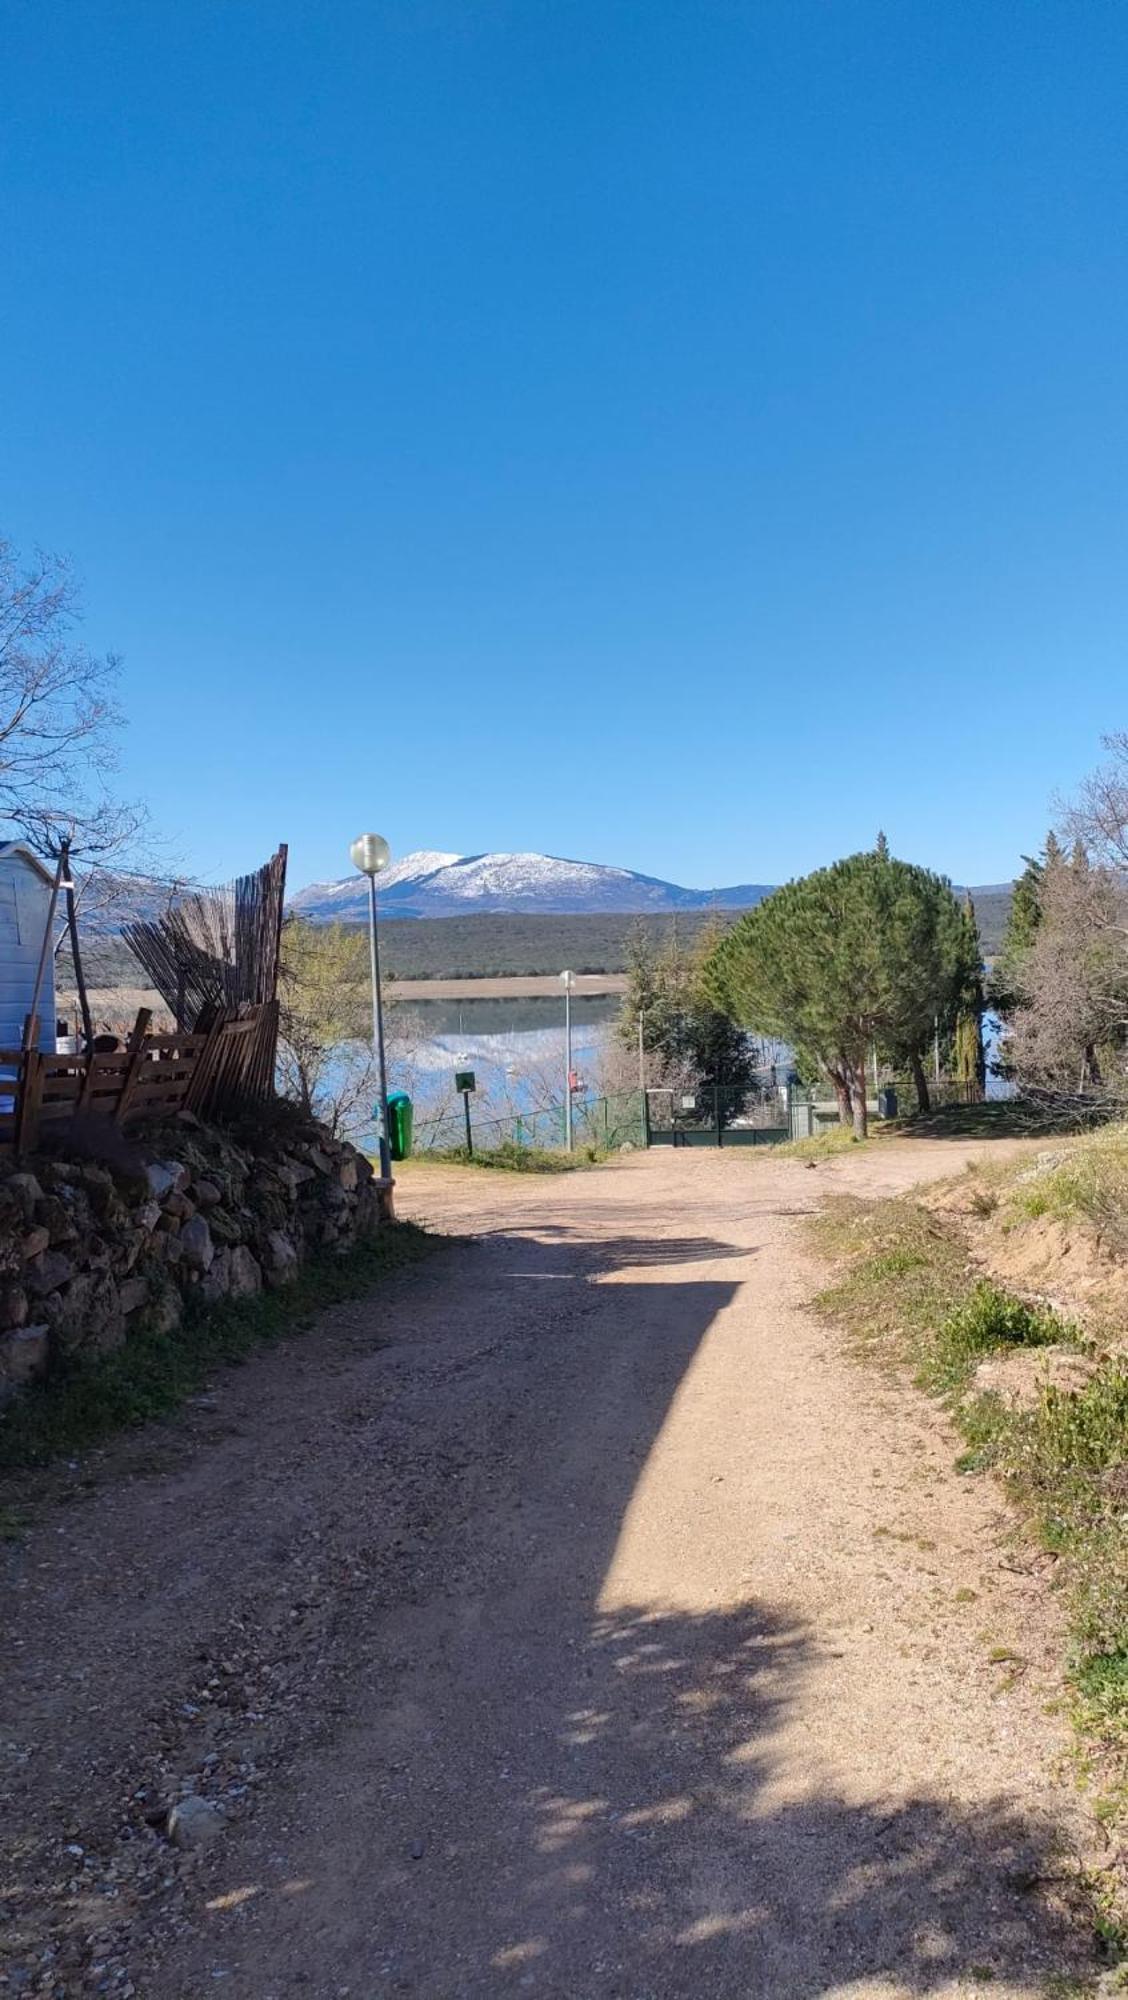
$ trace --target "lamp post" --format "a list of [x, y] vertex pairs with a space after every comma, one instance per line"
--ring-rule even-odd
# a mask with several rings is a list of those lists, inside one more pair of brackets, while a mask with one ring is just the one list
[[566, 1044], [565, 1067], [565, 1144], [569, 1154], [573, 1149], [572, 1061], [572, 1039], [571, 1006], [574, 973], [569, 969], [562, 972], [560, 976], [565, 988], [565, 1036]]
[[386, 1068], [378, 939], [376, 876], [388, 866], [390, 859], [389, 845], [379, 834], [365, 833], [354, 840], [350, 847], [350, 856], [357, 870], [367, 876], [369, 885], [370, 953], [373, 1019], [373, 1043], [377, 1056], [380, 1099], [380, 1178], [389, 1179], [391, 1173]]

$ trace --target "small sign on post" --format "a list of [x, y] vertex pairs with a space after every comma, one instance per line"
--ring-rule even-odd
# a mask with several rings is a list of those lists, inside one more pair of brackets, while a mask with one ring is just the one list
[[463, 1096], [467, 1156], [473, 1157], [472, 1129], [469, 1106], [470, 1096], [476, 1089], [476, 1078], [473, 1070], [460, 1070], [455, 1073], [455, 1087], [457, 1092]]

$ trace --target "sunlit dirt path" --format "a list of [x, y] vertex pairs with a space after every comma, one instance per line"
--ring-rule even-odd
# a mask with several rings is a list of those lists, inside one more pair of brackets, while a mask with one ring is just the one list
[[819, 1282], [802, 1243], [801, 1218], [831, 1187], [888, 1190], [959, 1169], [975, 1147], [918, 1140], [884, 1145], [814, 1172], [761, 1154], [653, 1153], [604, 1170], [548, 1180], [422, 1169], [404, 1175], [399, 1208], [469, 1237], [326, 1327], [226, 1379], [156, 1464], [109, 1464], [83, 1507], [46, 1509], [9, 1579], [24, 1665], [12, 1730], [53, 1750], [39, 1772], [65, 1801], [80, 1782], [128, 1820], [128, 1747], [140, 1787], [155, 1757], [225, 1801], [228, 1829], [200, 1856], [161, 1864], [95, 1917], [144, 2000], [334, 1996], [686, 1996], [942, 1995], [1047, 1993], [1085, 1960], [1060, 1892], [1082, 1833], [1053, 1704], [1060, 1647], [1051, 1600], [990, 1485], [954, 1473], [955, 1442], [917, 1393], [854, 1363], [805, 1303]]

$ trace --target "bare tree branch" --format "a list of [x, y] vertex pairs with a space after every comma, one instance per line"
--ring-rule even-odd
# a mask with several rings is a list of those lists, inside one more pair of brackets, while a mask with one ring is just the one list
[[73, 637], [80, 613], [78, 590], [65, 560], [42, 552], [24, 569], [12, 544], [0, 537], [0, 821], [42, 853], [57, 854], [62, 839], [69, 839], [76, 855], [90, 857], [119, 853], [136, 839], [146, 819], [144, 808], [115, 799], [106, 783], [116, 767], [116, 739], [123, 720], [114, 693], [121, 665], [115, 655], [96, 656]]

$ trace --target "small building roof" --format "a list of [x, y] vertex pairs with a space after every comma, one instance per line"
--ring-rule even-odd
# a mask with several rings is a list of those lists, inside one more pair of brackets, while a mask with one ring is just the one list
[[17, 856], [25, 860], [48, 886], [52, 886], [55, 879], [54, 871], [49, 868], [40, 856], [35, 853], [27, 843], [20, 841], [0, 842], [0, 861]]

